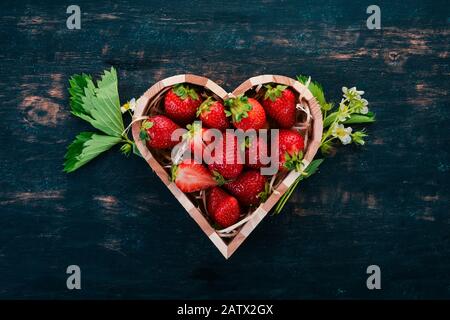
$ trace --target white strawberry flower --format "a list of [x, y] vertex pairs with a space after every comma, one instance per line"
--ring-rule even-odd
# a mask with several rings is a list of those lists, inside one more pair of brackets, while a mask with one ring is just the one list
[[345, 145], [351, 143], [352, 139], [351, 135], [352, 131], [352, 128], [350, 127], [345, 128], [343, 124], [338, 124], [340, 125], [335, 124], [333, 127], [332, 131], [332, 135], [335, 137], [339, 138], [343, 145], [344, 144]]
[[338, 117], [338, 121], [341, 122], [345, 121], [346, 119], [350, 117], [350, 114], [349, 105], [345, 104], [345, 100], [343, 99], [340, 104], [337, 116]]
[[368, 105], [368, 101], [365, 99], [361, 99], [362, 105], [363, 105], [361, 109], [358, 111], [362, 114], [367, 114], [369, 112]]
[[354, 113], [365, 114], [366, 114], [369, 112], [368, 105], [368, 101], [365, 99], [360, 98], [356, 98], [351, 101], [350, 101], [349, 105], [351, 109]]
[[136, 107], [136, 100], [137, 99], [133, 98], [131, 100], [126, 103], [120, 108], [122, 113], [124, 113], [128, 111], [134, 112], [134, 111]]
[[365, 94], [363, 93], [365, 92], [361, 90], [357, 90], [356, 87], [353, 87], [349, 89], [346, 87], [342, 87], [342, 91], [345, 97], [349, 100], [351, 100], [355, 98], [361, 98], [361, 95]]

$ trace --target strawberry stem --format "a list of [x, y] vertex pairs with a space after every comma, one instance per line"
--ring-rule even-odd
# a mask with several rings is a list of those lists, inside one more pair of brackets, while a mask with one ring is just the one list
[[287, 86], [281, 85], [277, 85], [276, 87], [272, 87], [272, 85], [268, 84], [270, 85], [266, 85], [265, 87], [267, 90], [265, 94], [264, 99], [268, 99], [268, 98], [272, 101], [274, 101], [281, 96], [283, 91], [287, 88]]
[[186, 127], [188, 131], [182, 135], [183, 140], [190, 140], [194, 138], [197, 133], [201, 131], [201, 125], [199, 122], [195, 122], [192, 124], [188, 124]]
[[225, 105], [230, 109], [225, 111], [226, 115], [227, 116], [231, 116], [234, 123], [235, 122], [240, 122], [243, 118], [247, 118], [248, 116], [248, 112], [252, 110], [252, 106], [248, 101], [248, 97], [241, 95], [238, 96], [238, 97], [225, 100]]
[[220, 173], [215, 170], [212, 171], [212, 172], [214, 180], [217, 182], [218, 186], [221, 186], [225, 184], [226, 183], [230, 182], [232, 180], [226, 180]]
[[217, 102], [211, 97], [208, 97], [199, 107], [197, 110], [196, 115], [198, 117], [205, 112], [207, 112], [206, 113], [210, 111], [210, 107], [213, 103]]
[[270, 191], [271, 187], [269, 182], [266, 182], [265, 185], [264, 191], [260, 192], [257, 196], [260, 200], [261, 202], [265, 202], [268, 198], [270, 194]]
[[302, 168], [303, 152], [299, 151], [301, 152], [296, 152], [290, 155], [287, 151], [285, 154], [285, 160], [284, 167], [288, 169], [289, 170], [295, 170], [298, 172], [300, 172]]
[[185, 100], [188, 98], [190, 98], [194, 100], [198, 100], [200, 98], [199, 97], [197, 93], [194, 89], [187, 85], [182, 84], [178, 84], [173, 87], [173, 92], [179, 97], [183, 100]]
[[178, 166], [176, 165], [172, 165], [171, 170], [171, 180], [173, 183], [176, 179], [176, 178], [178, 171]]
[[142, 141], [146, 141], [150, 140], [150, 138], [148, 134], [147, 129], [149, 129], [153, 127], [154, 123], [151, 121], [144, 120], [142, 123], [139, 134], [139, 136]]

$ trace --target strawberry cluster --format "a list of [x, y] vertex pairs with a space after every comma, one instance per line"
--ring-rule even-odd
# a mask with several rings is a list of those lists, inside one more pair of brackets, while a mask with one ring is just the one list
[[[206, 211], [218, 227], [225, 228], [235, 224], [250, 208], [255, 208], [268, 197], [270, 190], [268, 177], [261, 174], [259, 169], [264, 166], [259, 159], [259, 148], [267, 149], [268, 142], [258, 136], [246, 141], [243, 146], [239, 144], [235, 135], [226, 129], [234, 128], [243, 130], [278, 129], [279, 170], [284, 172], [298, 168], [302, 159], [304, 144], [303, 136], [293, 128], [296, 121], [296, 96], [288, 87], [280, 85], [266, 85], [261, 93], [254, 98], [243, 95], [222, 101], [196, 87], [185, 84], [177, 84], [165, 93], [162, 114], [152, 116], [142, 122], [140, 138], [145, 141], [149, 149], [165, 149], [170, 150], [181, 142], [172, 139], [172, 135], [175, 130], [186, 127], [187, 131], [182, 137], [180, 141], [195, 154], [203, 155], [209, 142], [206, 136], [208, 128], [217, 129], [223, 132], [219, 145], [223, 156], [220, 161], [212, 161], [205, 163], [200, 159], [184, 159], [171, 167], [172, 179], [181, 191], [188, 193], [206, 191]], [[242, 153], [238, 152], [239, 148], [245, 148], [245, 159], [241, 159]], [[193, 121], [201, 121], [201, 128]], [[216, 159], [213, 151], [211, 159]]]

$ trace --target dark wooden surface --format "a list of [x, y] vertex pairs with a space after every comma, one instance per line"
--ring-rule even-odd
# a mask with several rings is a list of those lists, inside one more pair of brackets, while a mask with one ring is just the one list
[[[377, 1], [382, 11], [382, 30], [367, 30], [365, 10], [372, 1], [195, 1], [75, 2], [82, 9], [82, 30], [66, 30], [66, 4], [40, 1], [0, 3], [0, 118], [2, 129], [0, 133], [0, 298], [450, 298], [449, 125], [449, 59], [450, 7], [448, 1]], [[142, 160], [136, 157], [125, 158], [115, 149], [73, 174], [62, 173], [62, 162], [66, 147], [78, 132], [89, 128], [86, 123], [69, 115], [67, 77], [78, 72], [97, 74], [111, 66], [118, 68], [121, 101], [138, 96], [156, 81], [168, 76], [189, 72], [210, 77], [230, 91], [248, 77], [264, 73], [294, 76], [300, 73], [310, 75], [323, 84], [330, 99], [339, 100], [342, 85], [363, 88], [379, 120], [369, 127], [370, 139], [365, 147], [343, 147], [322, 165], [320, 173], [303, 183], [280, 216], [268, 216], [229, 261], [225, 260]], [[366, 267], [372, 264], [380, 265], [382, 273], [382, 291], [369, 291], [366, 287]], [[66, 290], [66, 266], [76, 264], [82, 268], [82, 291]]]

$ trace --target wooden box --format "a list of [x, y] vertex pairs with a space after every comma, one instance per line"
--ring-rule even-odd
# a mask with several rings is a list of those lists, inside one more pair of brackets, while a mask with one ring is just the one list
[[[262, 86], [269, 83], [288, 85], [295, 93], [298, 99], [297, 112], [298, 124], [294, 127], [301, 132], [305, 138], [304, 165], [307, 166], [313, 159], [320, 145], [323, 128], [322, 115], [319, 105], [311, 93], [304, 85], [289, 77], [274, 75], [262, 75], [250, 78], [235, 89], [232, 93], [228, 93], [221, 87], [211, 80], [204, 77], [188, 74], [184, 74], [167, 78], [156, 83], [138, 99], [136, 109], [133, 117], [138, 120], [144, 116], [162, 113], [161, 109], [164, 93], [177, 83], [188, 83], [203, 88], [209, 93], [222, 100], [227, 98], [244, 94], [251, 96], [257, 95]], [[132, 129], [132, 134], [140, 153], [154, 171], [219, 250], [225, 258], [229, 258], [273, 207], [300, 174], [294, 171], [275, 177], [274, 190], [267, 200], [233, 227], [220, 230], [214, 229], [207, 215], [203, 212], [202, 205], [193, 199], [191, 195], [184, 194], [170, 179], [169, 169], [163, 167], [157, 156], [149, 150], [144, 142], [140, 140], [139, 135], [142, 120], [133, 122]]]

